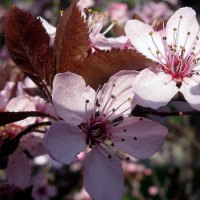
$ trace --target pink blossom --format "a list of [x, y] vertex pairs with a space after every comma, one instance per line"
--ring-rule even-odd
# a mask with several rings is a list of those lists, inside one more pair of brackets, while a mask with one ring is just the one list
[[44, 174], [40, 173], [38, 174], [34, 177], [33, 183], [32, 196], [34, 199], [35, 200], [49, 200], [51, 198], [56, 196], [57, 192], [56, 187], [52, 185], [49, 184], [47, 179]]
[[121, 24], [125, 23], [128, 19], [129, 18], [128, 13], [128, 5], [124, 3], [121, 3], [113, 2], [109, 4], [108, 9], [108, 14], [112, 20], [116, 20], [117, 22]]
[[[43, 133], [32, 132], [27, 135], [23, 136], [20, 140], [19, 146], [17, 148], [12, 154], [8, 156], [8, 166], [6, 170], [7, 179], [9, 184], [13, 184], [22, 188], [24, 188], [30, 185], [31, 173], [32, 162], [30, 158], [41, 155], [45, 153], [42, 143]], [[40, 111], [44, 110], [47, 111], [45, 101], [39, 101], [40, 97], [32, 97], [26, 94], [23, 90], [23, 84], [21, 83], [18, 84], [18, 89], [17, 93], [20, 95], [10, 99], [10, 98], [14, 83], [8, 83], [4, 89], [0, 93], [3, 100], [4, 104], [2, 104], [2, 110], [6, 112], [33, 111]], [[16, 136], [28, 126], [28, 125], [33, 124], [37, 121], [42, 119], [34, 117], [28, 117], [26, 119], [2, 126], [0, 126], [0, 145], [2, 145], [5, 140], [9, 140]]]
[[145, 69], [137, 76], [133, 84], [135, 98], [138, 104], [146, 107], [157, 108], [166, 104], [179, 92], [181, 92], [188, 103], [195, 109], [200, 110], [200, 93], [199, 58], [200, 51], [199, 32], [199, 26], [196, 19], [196, 14], [192, 8], [185, 7], [180, 9], [169, 19], [165, 28], [159, 32], [154, 31], [152, 27], [137, 20], [129, 20], [125, 27], [125, 31], [133, 46], [140, 52], [157, 63], [153, 66], [151, 68]]
[[132, 98], [132, 81], [137, 73], [133, 71], [121, 71], [110, 78], [108, 82], [100, 89], [96, 93], [90, 86], [86, 86], [84, 79], [80, 76], [71, 72], [61, 73], [56, 75], [53, 84], [52, 98], [54, 107], [59, 117], [63, 119], [54, 123], [49, 129], [44, 138], [44, 145], [47, 151], [52, 158], [64, 164], [70, 164], [77, 160], [77, 155], [84, 150], [87, 144], [92, 150], [87, 154], [84, 161], [84, 185], [87, 192], [96, 200], [109, 199], [113, 199], [117, 200], [121, 199], [123, 192], [123, 179], [122, 166], [120, 158], [129, 160], [132, 156], [139, 159], [147, 158], [159, 150], [162, 144], [167, 131], [164, 127], [155, 122], [143, 118], [135, 117], [129, 117], [131, 111], [135, 104]]
[[113, 37], [108, 37], [110, 38], [105, 37], [105, 34], [109, 32], [114, 26], [116, 23], [116, 21], [112, 21], [110, 25], [107, 27], [103, 33], [102, 32], [103, 27], [107, 24], [107, 22], [108, 18], [106, 13], [100, 13], [93, 11], [90, 9], [87, 11], [89, 12], [89, 16], [84, 18], [87, 21], [89, 29], [89, 37], [91, 42], [91, 46], [93, 49], [96, 48], [103, 50], [110, 50], [113, 48], [117, 49], [121, 49], [123, 46], [127, 44], [128, 40], [126, 37], [127, 36]]
[[151, 185], [148, 189], [148, 193], [152, 196], [156, 196], [158, 194], [159, 190], [157, 186], [152, 185], [152, 187]]
[[[6, 170], [7, 178], [9, 183], [18, 186], [22, 188], [28, 187], [30, 183], [31, 173], [31, 168], [32, 164], [30, 158], [31, 157], [37, 156], [45, 153], [42, 144], [42, 140], [43, 134], [38, 133], [32, 132], [25, 136], [20, 139], [20, 143], [15, 152], [8, 156], [8, 166]], [[20, 132], [27, 126], [36, 122], [36, 118], [30, 117], [23, 120], [4, 126], [0, 127], [0, 134], [3, 139], [8, 139], [16, 136]], [[21, 95], [10, 100], [6, 106], [4, 111], [36, 111], [35, 103], [30, 97], [24, 96]]]
[[[82, 11], [82, 16], [83, 14], [84, 19], [88, 25], [89, 31], [89, 38], [91, 42], [91, 47], [94, 52], [96, 47], [97, 48], [103, 50], [111, 50], [112, 48], [119, 49], [130, 48], [129, 42], [126, 36], [114, 37], [108, 37], [110, 38], [105, 37], [105, 34], [109, 32], [114, 26], [116, 23], [116, 21], [112, 21], [110, 25], [102, 32], [103, 27], [107, 24], [109, 23], [108, 18], [105, 12], [101, 13], [96, 12], [98, 11], [93, 11], [92, 9], [88, 9], [86, 12], [88, 13], [88, 17], [84, 11]], [[56, 31], [56, 27], [53, 26], [47, 22], [47, 21], [40, 17], [37, 17], [41, 20], [44, 27], [49, 35], [51, 39], [51, 43], [52, 45], [55, 38]]]
[[157, 3], [152, 1], [148, 1], [148, 2], [141, 5], [137, 5], [134, 10], [134, 13], [138, 14], [145, 22], [149, 24], [153, 23], [154, 20], [157, 20], [162, 18], [164, 19], [168, 19], [173, 13], [173, 11], [169, 9], [168, 5], [166, 3], [162, 2], [157, 2]]

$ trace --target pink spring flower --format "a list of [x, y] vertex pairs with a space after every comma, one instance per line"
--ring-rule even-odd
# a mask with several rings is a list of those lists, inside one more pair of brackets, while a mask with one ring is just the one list
[[44, 174], [41, 173], [37, 174], [34, 178], [33, 183], [32, 196], [34, 199], [35, 200], [47, 200], [51, 199], [51, 198], [56, 196], [57, 192], [56, 187], [52, 185], [49, 184], [47, 179]]
[[128, 42], [128, 38], [127, 40], [126, 36], [114, 37], [108, 37], [110, 38], [105, 37], [106, 33], [107, 33], [113, 28], [116, 23], [116, 22], [114, 19], [111, 23], [106, 29], [103, 33], [102, 31], [103, 27], [108, 23], [108, 18], [106, 13], [99, 13], [90, 9], [88, 9], [89, 15], [88, 17], [85, 17], [86, 22], [87, 21], [89, 29], [89, 36], [91, 43], [91, 47], [97, 48], [103, 50], [111, 50], [112, 48], [119, 49], [123, 48], [123, 46]]
[[150, 24], [154, 22], [154, 20], [163, 19], [168, 19], [173, 13], [173, 11], [169, 9], [169, 7], [166, 3], [161, 1], [159, 2], [148, 1], [147, 3], [144, 3], [140, 5], [137, 5], [134, 9], [134, 13], [138, 14], [146, 23]]
[[[7, 179], [9, 184], [13, 184], [20, 187], [20, 188], [24, 188], [30, 185], [31, 173], [31, 169], [32, 163], [30, 157], [38, 156], [45, 153], [42, 144], [42, 140], [43, 134], [34, 132], [22, 137], [20, 140], [19, 146], [17, 148], [8, 158], [8, 166], [6, 170]], [[14, 137], [22, 131], [27, 126], [36, 122], [36, 118], [30, 117], [23, 120], [4, 126], [0, 126], [0, 140], [8, 139]], [[15, 111], [13, 112], [22, 111], [36, 111], [35, 101], [29, 97], [21, 95], [10, 100], [5, 107], [5, 111]]]
[[[116, 21], [112, 21], [110, 25], [102, 32], [103, 27], [108, 23], [108, 18], [105, 12], [101, 13], [96, 12], [98, 11], [94, 11], [91, 9], [87, 9], [88, 17], [84, 11], [82, 11], [82, 14], [86, 23], [88, 24], [90, 44], [93, 51], [95, 51], [95, 47], [101, 50], [111, 50], [112, 48], [119, 49], [130, 48], [129, 42], [126, 36], [114, 37], [105, 37], [105, 34], [109, 32], [114, 26], [116, 23]], [[44, 19], [42, 17], [38, 17], [41, 21], [43, 25], [50, 37], [52, 47], [55, 38], [56, 32], [56, 27], [55, 27], [50, 24]]]
[[117, 22], [121, 24], [125, 23], [128, 19], [129, 18], [128, 9], [128, 5], [125, 3], [123, 3], [113, 2], [109, 4], [108, 9], [108, 14], [112, 20], [117, 20]]
[[161, 146], [168, 129], [156, 123], [149, 120], [137, 117], [128, 117], [135, 104], [132, 99], [132, 80], [135, 76], [134, 71], [121, 71], [110, 78], [109, 82], [104, 84], [103, 88], [95, 92], [90, 86], [86, 86], [84, 79], [80, 76], [69, 72], [57, 74], [53, 83], [53, 87], [52, 96], [54, 107], [57, 113], [64, 121], [57, 121], [51, 126], [44, 138], [44, 145], [47, 151], [53, 159], [65, 164], [70, 164], [77, 160], [77, 155], [84, 150], [87, 144], [92, 150], [87, 154], [84, 161], [84, 185], [87, 192], [96, 200], [106, 200], [111, 199], [120, 200], [123, 193], [123, 177], [121, 159], [125, 159], [129, 160], [131, 156], [140, 159], [146, 158], [158, 151]]
[[125, 27], [125, 31], [132, 44], [136, 49], [147, 57], [158, 63], [154, 66], [148, 69], [144, 69], [136, 78], [133, 84], [136, 102], [142, 106], [154, 108], [154, 109], [167, 104], [178, 92], [181, 92], [188, 103], [195, 109], [200, 110], [200, 78], [199, 73], [200, 65], [199, 63], [200, 57], [199, 26], [196, 19], [196, 14], [192, 8], [185, 7], [178, 10], [174, 14], [167, 22], [166, 28], [158, 32], [154, 31], [152, 27], [137, 20], [129, 20]]
[[[17, 148], [12, 154], [8, 156], [8, 165], [6, 171], [6, 177], [9, 184], [13, 184], [20, 187], [20, 188], [24, 188], [30, 185], [31, 176], [31, 172], [32, 162], [30, 158], [40, 155], [45, 154], [44, 149], [42, 145], [42, 139], [44, 134], [40, 133], [32, 132], [27, 135], [23, 136], [20, 140], [19, 146]], [[22, 111], [43, 111], [47, 113], [51, 112], [51, 108], [48, 103], [39, 97], [38, 96], [32, 97], [28, 95], [24, 92], [22, 83], [18, 83], [18, 88], [17, 92], [18, 96], [11, 99], [10, 98], [14, 84], [13, 82], [9, 82], [1, 92], [0, 90], [0, 98], [1, 102], [0, 109], [3, 111], [15, 112]], [[48, 119], [32, 117], [25, 118], [26, 119], [3, 126], [0, 126], [0, 146], [7, 140], [11, 139], [17, 135], [24, 130], [27, 125], [33, 124], [37, 121], [45, 120], [47, 121]]]

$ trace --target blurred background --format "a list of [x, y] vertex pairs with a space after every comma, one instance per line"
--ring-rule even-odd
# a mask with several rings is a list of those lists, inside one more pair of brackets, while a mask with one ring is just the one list
[[[148, 160], [131, 162], [124, 162], [123, 164], [125, 179], [125, 190], [123, 200], [200, 200], [200, 115], [189, 116], [176, 116], [164, 117], [146, 116], [167, 126], [169, 130], [169, 133], [161, 151]], [[200, 1], [190, 0], [169, 0], [161, 1], [157, 0], [153, 1], [143, 0], [118, 0], [114, 1], [106, 0], [81, 0], [85, 7], [101, 12], [106, 12], [109, 21], [116, 20], [118, 24], [107, 34], [113, 36], [118, 36], [123, 34], [123, 25], [127, 19], [138, 18], [150, 24], [154, 24], [158, 20], [163, 19], [167, 19], [179, 8], [185, 6], [191, 6], [197, 13], [199, 19], [200, 5]], [[70, 3], [68, 0], [0, 0], [0, 90], [8, 80], [20, 80], [24, 78], [23, 74], [15, 65], [9, 57], [5, 44], [4, 32], [3, 30], [6, 13], [13, 4], [25, 11], [29, 11], [36, 16], [40, 16], [49, 22], [51, 25], [56, 26], [60, 17], [60, 11], [65, 10]], [[41, 172], [54, 191], [54, 195], [50, 195], [46, 199], [65, 200], [89, 200], [90, 198], [84, 190], [82, 184], [82, 161], [85, 155], [80, 155], [80, 161], [70, 166], [65, 166], [53, 161], [47, 156], [41, 156], [34, 159], [33, 175]], [[0, 165], [0, 200], [11, 199], [32, 199], [30, 191], [31, 187], [22, 190], [16, 187], [4, 185], [5, 177], [4, 170], [6, 166], [1, 160]], [[191, 110], [187, 104], [183, 102], [175, 102], [162, 110], [184, 111]]]

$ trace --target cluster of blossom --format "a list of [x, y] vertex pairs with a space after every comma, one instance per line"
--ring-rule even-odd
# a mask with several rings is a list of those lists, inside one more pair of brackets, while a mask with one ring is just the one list
[[[138, 105], [155, 109], [168, 104], [176, 94], [181, 93], [193, 109], [200, 110], [199, 57], [200, 52], [199, 33], [199, 26], [196, 19], [196, 15], [193, 9], [186, 7], [178, 10], [172, 15], [162, 29], [156, 31], [149, 25], [136, 19], [132, 20], [124, 19], [125, 25], [124, 31], [126, 35], [109, 39], [105, 35], [116, 24], [115, 20], [102, 34], [101, 32], [107, 19], [105, 13], [97, 13], [91, 9], [82, 9], [82, 15], [89, 28], [89, 36], [92, 53], [98, 50], [125, 49], [135, 50], [152, 60], [152, 66], [141, 71], [123, 70], [110, 77], [107, 83], [98, 87], [97, 91], [90, 87], [80, 75], [71, 72], [57, 73], [54, 79], [52, 93], [52, 106], [38, 96], [32, 97], [26, 94], [22, 84], [18, 84], [17, 96], [11, 99], [14, 83], [8, 83], [0, 95], [0, 111], [40, 111], [51, 114], [56, 119], [45, 133], [45, 129], [37, 130], [22, 137], [16, 150], [8, 157], [7, 178], [9, 182], [23, 188], [33, 183], [39, 183], [32, 189], [32, 196], [36, 199], [42, 198], [36, 191], [41, 191], [50, 197], [56, 195], [55, 189], [48, 185], [47, 180], [40, 177], [38, 182], [31, 180], [31, 162], [29, 158], [48, 153], [52, 159], [67, 165], [74, 163], [81, 152], [86, 154], [83, 161], [84, 171], [83, 183], [86, 191], [96, 200], [110, 199], [121, 200], [123, 193], [123, 181], [122, 160], [129, 161], [148, 158], [160, 150], [167, 132], [166, 128], [158, 123], [142, 117], [134, 117], [134, 108]], [[0, 127], [1, 146], [6, 140], [14, 137], [27, 126], [34, 123], [45, 121], [46, 119], [33, 117]], [[47, 23], [44, 19], [40, 18], [53, 42], [56, 32], [56, 28]], [[78, 4], [83, 8], [84, 5]]]
[[85, 158], [84, 165], [84, 185], [88, 193], [95, 199], [121, 199], [123, 192], [123, 179], [120, 160], [123, 159], [129, 160], [133, 157], [139, 159], [143, 159], [148, 157], [158, 151], [167, 132], [165, 128], [158, 124], [143, 118], [131, 117], [130, 115], [133, 108], [138, 104], [144, 107], [150, 107], [155, 109], [165, 105], [180, 91], [188, 103], [195, 109], [200, 110], [199, 75], [198, 71], [199, 51], [200, 47], [199, 42], [199, 26], [197, 22], [195, 12], [190, 8], [185, 7], [178, 10], [172, 15], [164, 28], [157, 32], [149, 25], [137, 20], [127, 20], [125, 27], [126, 38], [122, 43], [120, 38], [107, 38], [100, 32], [103, 26], [102, 16], [96, 14], [89, 10], [88, 24], [90, 28], [90, 35], [91, 45], [96, 48], [104, 49], [119, 48], [127, 48], [128, 39], [136, 50], [156, 62], [153, 66], [140, 72], [132, 71], [122, 71], [112, 76], [106, 84], [95, 92], [90, 86], [86, 86], [84, 79], [78, 75], [68, 72], [61, 74], [57, 74], [54, 80], [52, 94], [53, 104], [58, 116], [64, 120], [55, 122], [50, 128], [45, 136], [44, 141], [45, 148], [52, 158], [62, 163], [69, 164], [75, 161], [78, 153], [82, 152], [86, 143], [92, 149]]
[[[48, 196], [55, 196], [55, 189], [48, 185], [47, 179], [45, 179], [44, 175], [36, 175], [32, 176], [33, 158], [42, 155], [46, 154], [46, 153], [43, 147], [43, 136], [46, 131], [46, 127], [41, 127], [40, 130], [33, 131], [26, 135], [21, 138], [19, 143], [17, 147], [13, 153], [9, 154], [7, 163], [6, 174], [6, 182], [11, 185], [14, 185], [22, 189], [23, 189], [33, 184], [32, 197], [37, 200], [44, 198], [42, 196], [43, 195], [46, 199]], [[25, 88], [35, 86], [30, 79], [25, 79], [24, 82], [20, 82], [17, 84], [14, 82], [7, 82], [3, 90], [0, 91], [0, 112], [11, 112], [34, 111], [38, 111], [54, 115], [53, 107], [42, 98], [38, 96], [31, 96], [26, 93]], [[0, 127], [0, 144], [1, 146], [8, 141], [14, 138], [22, 131], [28, 126], [40, 122], [44, 122], [48, 120], [47, 116], [44, 118], [38, 117], [28, 117], [26, 119], [5, 125]], [[46, 191], [41, 192], [41, 188]]]

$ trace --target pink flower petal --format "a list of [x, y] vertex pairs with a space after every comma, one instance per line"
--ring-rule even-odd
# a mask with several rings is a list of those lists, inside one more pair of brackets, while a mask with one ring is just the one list
[[[137, 50], [148, 58], [149, 58], [155, 61], [160, 62], [157, 57], [156, 54], [157, 50], [158, 51], [164, 56], [164, 47], [162, 42], [161, 35], [157, 32], [155, 32], [151, 26], [140, 21], [136, 20], [128, 20], [125, 26], [125, 30], [127, 38], [130, 39], [130, 40], [132, 44]], [[149, 35], [152, 31], [153, 35]], [[162, 59], [163, 61], [165, 60], [163, 59]]]
[[77, 155], [82, 151], [84, 150], [85, 146], [85, 136], [78, 127], [75, 127], [67, 124], [66, 122], [62, 121], [57, 121], [50, 127], [44, 138], [44, 145], [48, 153], [51, 157], [59, 162], [66, 164], [70, 164], [77, 159]]
[[[113, 129], [113, 138], [118, 138], [118, 140], [114, 141], [113, 139], [113, 142], [116, 148], [125, 153], [128, 154], [133, 157], [139, 159], [144, 159], [149, 157], [156, 153], [158, 151], [159, 151], [164, 141], [164, 139], [167, 133], [167, 129], [163, 126], [156, 122], [143, 118], [129, 117], [131, 118], [125, 118], [124, 121]], [[119, 138], [123, 138], [120, 141]]]
[[197, 110], [200, 110], [200, 76], [198, 75], [194, 75], [189, 78], [184, 78], [183, 82], [182, 83], [182, 87], [181, 85], [180, 91], [183, 95], [186, 100], [190, 105], [193, 108]]
[[[174, 44], [174, 28], [176, 28], [178, 33], [178, 42], [177, 46], [180, 47], [180, 46], [185, 47], [186, 51], [184, 55], [187, 55], [188, 50], [194, 46], [193, 41], [196, 40], [197, 35], [199, 28], [199, 26], [196, 18], [196, 14], [194, 10], [192, 8], [188, 7], [183, 7], [185, 8], [181, 8], [174, 13], [168, 21], [166, 26], [166, 30], [167, 42], [169, 45]], [[190, 32], [190, 34], [188, 37], [188, 32]], [[180, 16], [182, 16], [182, 19], [180, 19]], [[187, 37], [187, 41], [185, 45], [185, 43]], [[180, 26], [179, 24], [180, 22]]]
[[[28, 97], [24, 95], [20, 95], [20, 96], [13, 98], [9, 101], [5, 109], [7, 111], [13, 112], [28, 111], [36, 111], [36, 108], [34, 100], [29, 97]], [[21, 120], [19, 121], [14, 123], [16, 124], [23, 127], [31, 124], [35, 123], [36, 119], [36, 117], [29, 117], [23, 120]]]
[[172, 80], [171, 76], [164, 73], [165, 72], [161, 72], [151, 69], [145, 69], [140, 72], [140, 73], [136, 78], [133, 84], [133, 90], [135, 95], [134, 97], [137, 103], [142, 106], [146, 107], [150, 107], [156, 109], [167, 104], [173, 97], [178, 92], [178, 88], [176, 86], [176, 82]]
[[138, 72], [132, 70], [126, 71], [121, 71], [112, 76], [109, 80], [108, 83], [104, 84], [103, 88], [100, 91], [98, 95], [98, 99], [100, 106], [100, 111], [104, 113], [105, 114], [114, 109], [115, 109], [115, 111], [111, 117], [111, 118], [115, 118], [122, 113], [122, 115], [129, 114], [130, 114], [133, 108], [134, 108], [136, 104], [133, 100], [132, 102], [133, 97], [132, 84]]
[[[59, 116], [69, 123], [72, 124], [76, 125], [76, 126], [85, 121], [86, 116], [91, 117], [93, 111], [95, 95], [97, 94], [95, 92], [91, 87], [87, 86], [86, 88], [86, 84], [83, 78], [80, 76], [70, 72], [65, 72], [67, 73], [61, 73], [56, 75], [54, 79], [53, 86], [52, 97], [55, 110]], [[85, 111], [86, 109], [86, 100], [89, 100], [89, 103], [87, 103], [87, 116]]]
[[11, 95], [12, 89], [14, 87], [15, 83], [13, 82], [7, 82], [7, 83], [3, 89], [3, 90], [0, 91], [0, 110], [4, 110], [5, 107], [7, 103], [8, 102]]
[[13, 154], [9, 156], [8, 161], [8, 166], [6, 171], [7, 177], [9, 184], [13, 184], [22, 188], [28, 187], [30, 183], [31, 173], [31, 165], [30, 161], [25, 154], [20, 151], [19, 148], [13, 153]]
[[44, 134], [39, 133], [35, 132], [32, 132], [22, 137], [20, 141], [20, 145], [25, 149], [28, 150], [28, 151], [31, 155], [35, 157], [36, 156], [42, 155], [47, 153], [45, 151], [42, 143]]
[[103, 148], [99, 146], [95, 146], [90, 153], [87, 154], [86, 157], [84, 165], [85, 167], [84, 181], [84, 185], [86, 190], [91, 196], [93, 198], [96, 200], [120, 200], [122, 199], [123, 191], [123, 180], [122, 165], [120, 159], [115, 155], [110, 153], [111, 157], [112, 158], [108, 158], [108, 152], [106, 152]]

